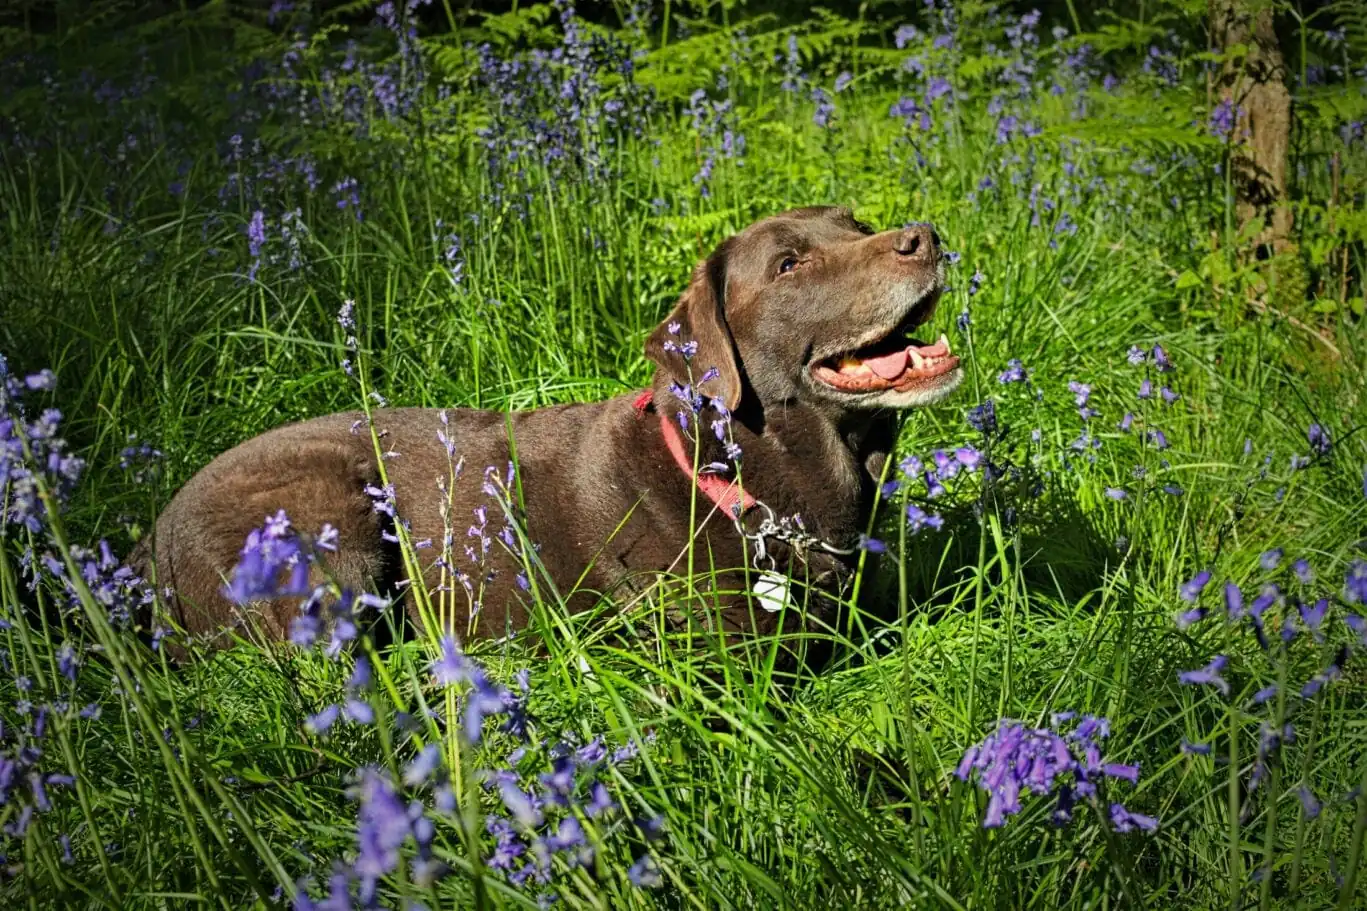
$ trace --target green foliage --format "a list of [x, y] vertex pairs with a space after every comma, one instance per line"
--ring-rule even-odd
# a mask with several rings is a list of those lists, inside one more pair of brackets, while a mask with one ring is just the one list
[[[1012, 11], [964, 2], [950, 43], [938, 13], [875, 2], [855, 18], [816, 8], [799, 21], [736, 4], [671, 7], [671, 27], [578, 22], [592, 49], [568, 48], [558, 10], [544, 3], [462, 18], [458, 5], [425, 7], [417, 45], [370, 21], [373, 4], [356, 1], [320, 15], [210, 2], [151, 16], [130, 5], [62, 6], [61, 32], [0, 31], [0, 47], [32, 54], [0, 68], [0, 347], [16, 376], [52, 367], [57, 391], [24, 393], [32, 416], [51, 404], [88, 471], [61, 520], [65, 541], [5, 523], [0, 543], [0, 756], [31, 733], [34, 706], [52, 706], [42, 768], [78, 775], [20, 839], [3, 834], [0, 897], [6, 907], [273, 907], [309, 876], [313, 896], [356, 849], [354, 771], [369, 765], [400, 774], [419, 748], [394, 713], [459, 715], [467, 690], [432, 682], [430, 638], [374, 648], [376, 725], [340, 725], [324, 738], [306, 720], [346, 696], [354, 662], [278, 644], [244, 645], [172, 668], [165, 653], [101, 626], [107, 605], [66, 593], [41, 558], [104, 539], [126, 554], [170, 494], [220, 451], [285, 421], [367, 405], [371, 389], [395, 405], [518, 408], [609, 397], [649, 381], [642, 340], [672, 306], [694, 264], [730, 232], [791, 205], [844, 204], [881, 229], [928, 219], [959, 258], [934, 323], [964, 356], [969, 378], [955, 400], [907, 416], [898, 459], [976, 446], [1009, 469], [995, 483], [967, 470], [932, 500], [919, 473], [901, 474], [872, 531], [890, 551], [859, 578], [868, 603], [828, 639], [831, 661], [786, 679], [760, 654], [727, 659], [646, 635], [673, 606], [660, 592], [573, 616], [544, 593], [533, 602], [537, 636], [466, 645], [498, 682], [530, 667], [533, 739], [645, 743], [641, 757], [606, 777], [621, 814], [584, 823], [599, 850], [590, 870], [556, 861], [556, 888], [566, 908], [1352, 907], [1363, 833], [1367, 677], [1358, 650], [1314, 699], [1294, 695], [1354, 640], [1343, 584], [1367, 533], [1362, 269], [1367, 233], [1363, 101], [1364, 24], [1352, 3], [1331, 8], [1346, 42], [1307, 41], [1313, 61], [1351, 60], [1348, 76], [1296, 88], [1294, 244], [1268, 264], [1254, 258], [1259, 222], [1239, 223], [1227, 163], [1239, 138], [1212, 135], [1201, 41], [1171, 43], [1201, 25], [1205, 3], [1161, 3], [1139, 19], [1110, 14], [1091, 32], [1012, 47]], [[982, 828], [987, 796], [953, 771], [1003, 716], [1042, 726], [1066, 709], [1110, 718], [1106, 760], [1140, 765], [1138, 786], [1115, 780], [1067, 826], [1050, 825], [1053, 798], [1028, 794], [1006, 827]], [[545, 758], [490, 726], [477, 749], [433, 718], [418, 736], [442, 746], [466, 812], [434, 817], [433, 854], [453, 871], [429, 889], [405, 860], [379, 887], [384, 906], [531, 907], [539, 897], [485, 868], [484, 814], [505, 809], [475, 772]], [[1253, 596], [1274, 578], [1286, 597], [1266, 612], [1267, 649], [1222, 614], [1225, 579]], [[1199, 603], [1210, 616], [1178, 629], [1179, 587], [1202, 568], [1215, 574]], [[166, 454], [147, 480], [118, 467], [130, 433]], [[1161, 820], [1155, 835], [1113, 831], [1109, 799]], [[1177, 679], [1225, 654], [1230, 696]], [[474, 44], [536, 76], [491, 87]], [[964, 414], [990, 397], [1007, 432], [989, 445]], [[1259, 787], [1249, 787], [1267, 724], [1286, 721], [1297, 737], [1265, 753]], [[637, 889], [625, 872], [647, 850], [661, 866], [662, 888]], [[1176, 372], [1126, 363], [1129, 346], [1164, 346]], [[1334, 602], [1318, 643], [1297, 608], [1322, 596]], [[904, 519], [908, 504], [939, 511], [945, 529], [915, 531]], [[629, 820], [653, 811], [666, 819], [664, 838], [649, 843]], [[557, 48], [593, 57], [593, 68], [530, 61]], [[84, 663], [74, 681], [57, 669], [62, 644], [78, 646]], [[355, 301], [354, 351], [335, 321], [343, 300]], [[640, 50], [632, 70], [604, 49], [609, 37]], [[1151, 44], [1172, 53], [1176, 84], [1149, 62]], [[27, 790], [0, 804], [0, 829], [17, 821]], [[1287, 565], [1263, 571], [1260, 554], [1284, 546]], [[1317, 581], [1298, 582], [1289, 562], [1307, 556]], [[835, 105], [824, 125], [815, 118], [814, 88]], [[795, 37], [798, 89], [782, 90]], [[1254, 695], [1275, 682], [1286, 699], [1255, 704]], [[1017, 358], [1031, 382], [998, 381]], [[1311, 450], [1311, 424], [1329, 433], [1328, 451]], [[1070, 381], [1091, 386], [1084, 421]], [[897, 27], [915, 22], [918, 35], [893, 48]], [[1086, 44], [1096, 53], [1083, 68], [1065, 65]], [[1301, 786], [1324, 806], [1304, 810]]]

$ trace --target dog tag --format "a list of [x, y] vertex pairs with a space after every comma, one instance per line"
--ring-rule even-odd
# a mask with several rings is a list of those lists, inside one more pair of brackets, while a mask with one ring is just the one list
[[768, 612], [776, 613], [793, 604], [789, 589], [789, 581], [786, 576], [772, 571], [764, 571], [754, 586], [754, 592], [759, 601], [761, 607]]

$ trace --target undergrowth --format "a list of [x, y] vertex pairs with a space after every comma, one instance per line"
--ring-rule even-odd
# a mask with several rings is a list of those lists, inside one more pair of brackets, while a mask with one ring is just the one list
[[[1357, 907], [1365, 828], [1367, 491], [1362, 319], [1367, 23], [1353, 4], [1285, 11], [1298, 124], [1291, 146], [1296, 237], [1271, 263], [1252, 254], [1259, 225], [1239, 225], [1226, 166], [1246, 127], [1236, 104], [1212, 95], [1202, 4], [1154, 3], [1143, 20], [1066, 5], [1055, 19], [998, 4], [933, 0], [908, 11], [889, 3], [795, 19], [730, 3], [619, 7], [594, 21], [546, 3], [480, 16], [444, 4], [209, 4], [154, 13], [124, 4], [33, 6], [0, 30], [0, 566], [0, 890], [8, 906], [585, 907]], [[277, 424], [364, 404], [511, 409], [602, 398], [649, 383], [642, 345], [712, 245], [759, 217], [811, 203], [847, 205], [880, 229], [931, 220], [956, 260], [938, 323], [965, 353], [969, 379], [953, 400], [907, 415], [874, 533], [887, 552], [861, 576], [865, 610], [835, 634], [832, 660], [789, 679], [668, 649], [609, 641], [612, 607], [572, 618], [540, 596], [532, 635], [495, 643], [441, 637], [309, 634], [174, 660], [179, 634], [162, 616], [135, 629], [149, 591], [119, 565], [173, 491], [218, 452]], [[283, 519], [265, 516], [252, 560], [312, 558]], [[476, 544], [516, 521], [512, 510], [468, 536]]]

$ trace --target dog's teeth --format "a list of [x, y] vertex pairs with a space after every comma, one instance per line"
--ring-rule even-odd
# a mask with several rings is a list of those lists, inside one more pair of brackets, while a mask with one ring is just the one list
[[855, 357], [847, 355], [841, 358], [837, 368], [838, 372], [848, 375], [863, 375], [871, 372], [871, 368], [863, 361]]
[[942, 333], [936, 343], [943, 346], [948, 353], [950, 349], [950, 345], [946, 334]]
[[910, 348], [908, 352], [912, 368], [916, 370], [923, 369], [926, 363], [926, 359], [919, 354], [915, 348]]

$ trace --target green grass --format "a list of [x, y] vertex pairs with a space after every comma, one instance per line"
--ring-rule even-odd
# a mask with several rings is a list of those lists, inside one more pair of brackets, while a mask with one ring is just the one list
[[[420, 746], [393, 719], [430, 705], [455, 714], [460, 689], [430, 683], [431, 636], [377, 650], [376, 724], [308, 734], [305, 718], [341, 698], [353, 664], [286, 646], [243, 646], [172, 668], [80, 590], [72, 606], [50, 572], [32, 589], [25, 550], [63, 556], [104, 536], [124, 554], [175, 489], [220, 451], [282, 422], [359, 406], [371, 387], [393, 404], [508, 409], [601, 398], [648, 383], [643, 339], [674, 302], [695, 262], [730, 232], [789, 206], [842, 203], [879, 228], [928, 219], [961, 257], [936, 322], [967, 352], [968, 381], [951, 402], [906, 417], [899, 456], [983, 442], [964, 414], [990, 396], [1007, 431], [992, 453], [1021, 472], [985, 489], [981, 473], [956, 480], [935, 506], [946, 526], [914, 535], [899, 519], [905, 499], [927, 505], [914, 479], [881, 510], [876, 530], [891, 552], [861, 578], [869, 612], [836, 633], [832, 662], [793, 681], [644, 640], [609, 638], [610, 610], [567, 618], [554, 602], [538, 604], [537, 637], [467, 646], [499, 681], [529, 667], [534, 738], [649, 742], [604, 779], [626, 812], [599, 822], [594, 870], [557, 868], [555, 888], [566, 907], [1361, 907], [1357, 870], [1367, 818], [1367, 678], [1357, 655], [1311, 700], [1294, 695], [1353, 638], [1341, 581], [1367, 540], [1361, 288], [1364, 144], [1343, 144], [1337, 129], [1361, 113], [1361, 81], [1298, 88], [1296, 249], [1270, 264], [1252, 263], [1225, 181], [1228, 148], [1203, 131], [1209, 101], [1190, 53], [1175, 87], [1140, 71], [1151, 34], [1121, 19], [1101, 69], [1125, 78], [1010, 103], [1042, 131], [999, 145], [989, 106], [1008, 44], [982, 7], [960, 9], [959, 56], [891, 46], [897, 19], [822, 19], [800, 26], [802, 69], [828, 92], [840, 70], [855, 73], [827, 130], [814, 124], [811, 98], [779, 89], [786, 25], [752, 17], [748, 50], [720, 14], [673, 9], [692, 30], [661, 49], [655, 21], [637, 74], [659, 94], [639, 133], [585, 139], [611, 167], [596, 181], [533, 163], [499, 189], [475, 129], [498, 121], [440, 7], [423, 23], [424, 93], [407, 115], [384, 119], [373, 96], [364, 137], [334, 109], [304, 122], [287, 103], [225, 98], [252, 56], [278, 62], [289, 44], [257, 15], [212, 8], [133, 23], [59, 17], [54, 33], [4, 32], [5, 41], [54, 61], [62, 89], [50, 100], [29, 68], [0, 108], [27, 141], [0, 145], [0, 346], [17, 376], [51, 366], [60, 383], [24, 401], [63, 410], [62, 432], [90, 466], [59, 519], [34, 532], [6, 524], [0, 558], [6, 674], [0, 676], [0, 757], [36, 744], [42, 771], [76, 774], [20, 837], [0, 836], [6, 907], [267, 907], [356, 853], [353, 771], [371, 764], [399, 772]], [[1051, 797], [1024, 796], [1024, 811], [999, 830], [981, 827], [986, 795], [952, 775], [961, 757], [1005, 716], [1042, 726], [1064, 709], [1110, 718], [1107, 760], [1140, 764], [1139, 785], [1113, 782], [1066, 827], [1050, 825]], [[385, 906], [530, 907], [538, 895], [482, 868], [484, 813], [502, 806], [473, 776], [506, 763], [516, 741], [491, 731], [477, 750], [432, 721], [417, 738], [440, 742], [465, 812], [436, 819], [434, 853], [454, 871], [427, 889], [403, 865], [380, 889]], [[709, 144], [686, 112], [694, 88], [734, 101], [730, 124], [747, 138], [743, 162], [719, 157], [706, 197], [693, 179]], [[916, 51], [960, 93], [928, 134], [888, 115], [889, 104], [926, 87], [901, 64]], [[1226, 579], [1252, 597], [1272, 577], [1293, 598], [1265, 614], [1272, 650], [1221, 618]], [[557, 18], [538, 6], [458, 33], [499, 48], [560, 41]], [[144, 65], [158, 74], [145, 95], [104, 105], [75, 75], [87, 63], [125, 80]], [[1333, 600], [1322, 645], [1303, 631], [1284, 649], [1277, 633], [1295, 598]], [[315, 98], [340, 53], [321, 38], [300, 55], [288, 84]], [[1270, 753], [1264, 782], [1248, 789], [1262, 721], [1295, 723], [1296, 738]], [[1212, 617], [1178, 630], [1179, 586], [1203, 568], [1215, 574], [1201, 601]], [[263, 162], [308, 151], [322, 184], [256, 179]], [[148, 481], [118, 468], [130, 432], [166, 454]], [[1110, 799], [1162, 821], [1156, 834], [1114, 832], [1104, 816]], [[1068, 382], [1090, 383], [1095, 460], [1071, 447], [1083, 429]], [[1176, 678], [1225, 653], [1230, 697]], [[258, 208], [267, 215], [267, 256], [251, 280], [246, 226]], [[1125, 360], [1130, 345], [1165, 347], [1177, 370], [1162, 376]], [[664, 876], [657, 890], [632, 887], [625, 870], [647, 848]], [[352, 377], [336, 311], [355, 300], [360, 354]], [[302, 268], [290, 269], [280, 216], [299, 208]], [[1329, 431], [1332, 449], [1295, 471], [1313, 421]], [[364, 218], [337, 208], [333, 184], [358, 178]], [[1180, 392], [1176, 405], [1134, 397], [1145, 375]], [[647, 845], [627, 817], [662, 815], [666, 835]], [[30, 792], [17, 784], [0, 808], [0, 824], [15, 824]], [[239, 164], [224, 157], [237, 131], [263, 142]], [[1326, 62], [1348, 52], [1309, 29], [1306, 44]], [[83, 655], [75, 682], [57, 671], [62, 642]], [[1031, 370], [1030, 386], [997, 382], [1012, 357]], [[118, 37], [134, 30], [157, 51], [141, 62]], [[456, 231], [464, 275], [453, 285], [444, 253]], [[394, 39], [350, 23], [382, 60]], [[33, 707], [54, 704], [43, 738], [32, 737]], [[642, 626], [666, 608], [648, 597], [632, 607]], [[1301, 586], [1286, 567], [1303, 555], [1317, 580]], [[1279, 680], [1285, 697], [1251, 707], [1252, 694]], [[1160, 10], [1175, 29], [1198, 29], [1175, 5]], [[1324, 804], [1312, 820], [1296, 794], [1304, 785]], [[1260, 553], [1287, 549], [1275, 574], [1259, 569]], [[1181, 753], [1182, 740], [1212, 745], [1208, 757]], [[1172, 443], [1161, 452], [1142, 433], [1152, 426]], [[1131, 434], [1116, 428], [1126, 410], [1140, 415]], [[545, 769], [544, 746], [518, 767]], [[253, 178], [218, 196], [233, 172]]]

